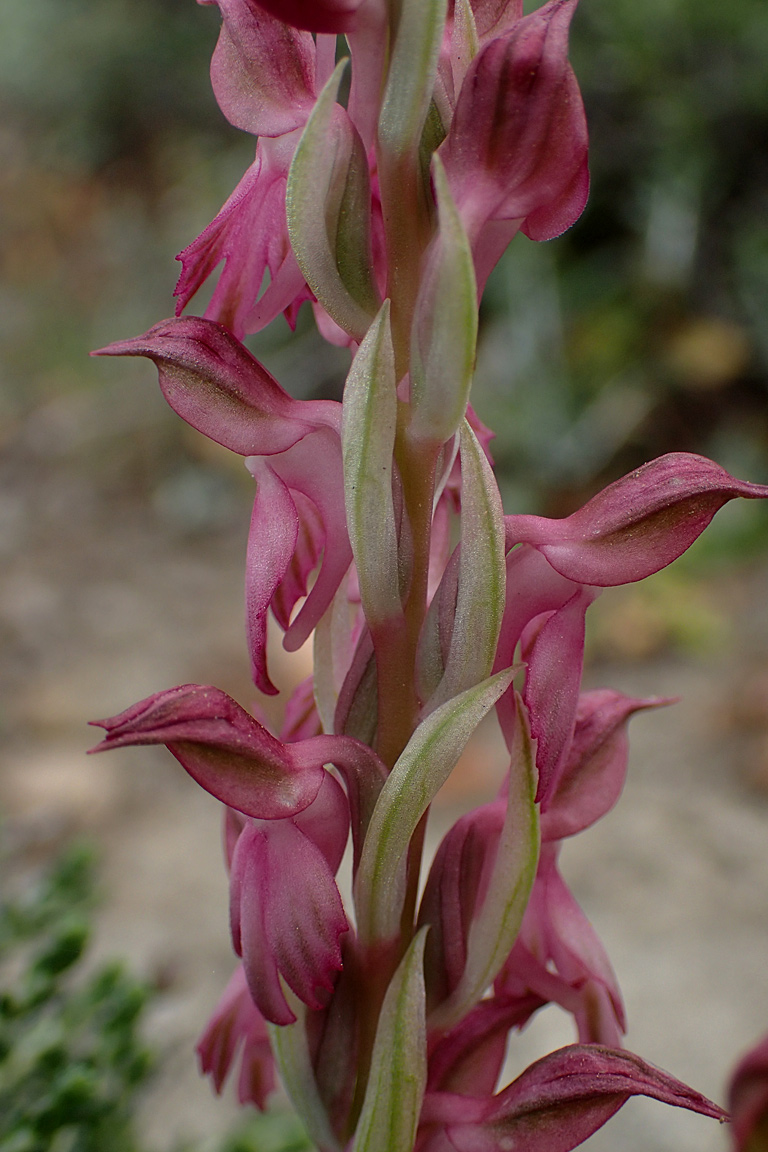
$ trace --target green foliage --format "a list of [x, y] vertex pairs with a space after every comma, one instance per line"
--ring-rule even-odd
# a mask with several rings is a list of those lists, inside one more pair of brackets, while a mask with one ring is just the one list
[[94, 899], [93, 857], [87, 847], [72, 846], [33, 892], [0, 902], [0, 1152], [137, 1152], [131, 1121], [131, 1106], [137, 1089], [146, 1079], [151, 1061], [137, 1034], [138, 1020], [148, 994], [147, 988], [128, 975], [118, 963], [107, 964], [84, 976], [80, 963], [90, 935], [89, 915]]

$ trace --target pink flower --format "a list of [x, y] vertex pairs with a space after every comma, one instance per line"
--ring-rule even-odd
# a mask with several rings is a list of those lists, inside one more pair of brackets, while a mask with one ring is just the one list
[[596, 1045], [572, 1045], [549, 1054], [526, 1069], [518, 1078], [495, 1096], [478, 1097], [444, 1092], [427, 1093], [422, 1111], [417, 1152], [497, 1152], [505, 1146], [525, 1152], [569, 1152], [604, 1124], [632, 1095], [643, 1095], [723, 1121], [724, 1111], [700, 1094], [632, 1054]]
[[326, 773], [315, 803], [294, 819], [246, 821], [237, 839], [232, 858], [230, 910], [234, 949], [242, 957], [249, 990], [262, 1016], [276, 1024], [292, 1023], [296, 1018], [285, 997], [281, 984], [282, 979], [299, 999], [315, 1010], [323, 1007], [333, 987], [335, 974], [342, 968], [340, 938], [349, 928], [334, 876], [343, 855], [349, 828], [349, 810], [346, 797], [333, 777]]
[[[283, 311], [293, 326], [300, 303], [311, 296], [290, 245], [285, 212], [285, 194], [288, 169], [298, 140], [298, 132], [277, 139], [259, 138], [255, 160], [212, 223], [178, 257], [183, 267], [174, 294], [177, 298], [176, 313], [180, 314], [198, 290], [223, 260], [225, 265], [204, 316], [225, 324], [239, 337], [262, 329]], [[266, 272], [271, 278], [262, 292]]]
[[[291, 651], [301, 646], [328, 607], [353, 558], [345, 518], [340, 434], [341, 405], [332, 401], [294, 401], [235, 337], [219, 324], [189, 316], [160, 323], [143, 336], [109, 345], [97, 354], [147, 356], [157, 364], [161, 389], [171, 407], [197, 430], [247, 458], [246, 462], [257, 483], [249, 540], [246, 579], [247, 625], [254, 681], [264, 693], [275, 694], [266, 666], [266, 621], [270, 606], [286, 630], [285, 645]], [[298, 600], [306, 594], [311, 573], [321, 563], [315, 584], [295, 620], [289, 619]]]
[[[512, 23], [511, 28], [488, 40], [467, 70], [447, 137], [440, 149], [453, 194], [473, 246], [479, 290], [518, 227], [534, 239], [543, 240], [560, 234], [578, 218], [587, 200], [588, 184], [586, 121], [578, 85], [568, 62], [568, 31], [576, 0], [550, 0], [542, 8]], [[482, 5], [483, 25], [490, 33], [494, 26], [508, 27], [499, 5]], [[510, 223], [508, 227], [497, 227], [501, 221]]]
[[248, 990], [243, 965], [239, 964], [235, 970], [196, 1047], [202, 1072], [210, 1076], [217, 1094], [221, 1093], [225, 1080], [240, 1054], [240, 1073], [238, 1078], [237, 1097], [241, 1104], [252, 1103], [262, 1111], [266, 1108], [267, 1099], [276, 1086], [275, 1068], [264, 1019], [256, 1007]]

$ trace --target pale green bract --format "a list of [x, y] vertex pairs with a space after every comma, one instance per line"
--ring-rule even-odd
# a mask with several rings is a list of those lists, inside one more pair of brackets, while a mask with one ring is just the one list
[[516, 669], [507, 669], [460, 694], [430, 714], [417, 728], [394, 767], [381, 792], [368, 829], [355, 887], [355, 903], [358, 914], [358, 934], [362, 942], [389, 941], [396, 937], [404, 898], [406, 861], [409, 844], [421, 818], [455, 766], [472, 732], [510, 685]]
[[427, 928], [423, 928], [413, 939], [388, 988], [379, 1018], [366, 1093], [351, 1152], [394, 1152], [413, 1148], [427, 1076], [425, 1008], [425, 989], [423, 965]]
[[367, 621], [374, 625], [393, 620], [402, 613], [397, 562], [398, 550], [392, 492], [392, 463], [397, 421], [397, 401], [394, 358], [389, 323], [389, 302], [385, 301], [356, 355], [345, 385], [343, 410], [342, 441], [347, 524], [358, 576], [363, 607]]
[[298, 263], [312, 291], [336, 323], [357, 340], [362, 339], [378, 309], [380, 301], [373, 277], [370, 232], [370, 178], [365, 150], [357, 131], [343, 108], [336, 101], [347, 59], [339, 63], [323, 89], [301, 137], [289, 171], [286, 194], [286, 212], [289, 236]]
[[[505, 602], [505, 542], [503, 508], [491, 467], [484, 452], [466, 419], [460, 432], [462, 524], [462, 537], [459, 564], [458, 592], [451, 640], [443, 677], [425, 710], [430, 712], [487, 677], [493, 666]], [[438, 626], [435, 618], [429, 623]]]
[[443, 444], [457, 431], [465, 414], [470, 394], [476, 352], [477, 330], [477, 287], [471, 249], [461, 218], [454, 203], [442, 163], [436, 154], [431, 162], [438, 210], [438, 230], [426, 257], [427, 261], [415, 308], [411, 340], [411, 390], [412, 417], [408, 432], [414, 439]]

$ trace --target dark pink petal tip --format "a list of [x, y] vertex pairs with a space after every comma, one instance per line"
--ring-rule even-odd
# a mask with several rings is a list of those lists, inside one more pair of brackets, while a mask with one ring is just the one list
[[607, 487], [569, 517], [558, 521], [530, 515], [506, 517], [507, 548], [526, 542], [543, 553], [551, 566], [567, 579], [594, 586], [604, 587], [637, 581], [655, 573], [680, 556], [695, 541], [719, 509], [733, 498], [761, 499], [768, 496], [768, 486], [735, 479], [723, 467], [703, 457], [686, 453], [670, 453], [646, 464]]
[[267, 820], [292, 816], [306, 808], [316, 797], [324, 778], [323, 763], [316, 761], [295, 766], [293, 749], [301, 745], [284, 746], [225, 693], [213, 687], [185, 685], [149, 697], [114, 717], [92, 723], [107, 730], [105, 739], [90, 751], [97, 752], [123, 746], [164, 744], [202, 787], [224, 803], [242, 813]]
[[[285, 23], [300, 29], [317, 33], [347, 33], [354, 28], [356, 12], [362, 0], [258, 0], [258, 5]], [[257, 0], [250, 0], [256, 6]]]

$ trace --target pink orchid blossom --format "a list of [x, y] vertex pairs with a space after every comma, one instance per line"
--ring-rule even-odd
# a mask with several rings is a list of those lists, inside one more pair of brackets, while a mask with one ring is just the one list
[[349, 827], [349, 810], [346, 797], [333, 777], [326, 773], [315, 803], [294, 819], [246, 821], [237, 839], [232, 857], [230, 914], [234, 950], [242, 957], [250, 994], [264, 1018], [276, 1024], [292, 1023], [296, 1018], [281, 989], [281, 977], [302, 1002], [315, 1009], [322, 1009], [333, 986], [334, 975], [342, 968], [340, 939], [349, 927], [334, 878], [343, 854]]
[[[332, 401], [294, 401], [225, 327], [203, 319], [190, 317], [162, 322], [140, 338], [114, 343], [97, 354], [147, 356], [157, 364], [161, 388], [169, 404], [192, 426], [233, 451], [242, 454], [257, 483], [250, 535], [246, 585], [247, 623], [254, 681], [263, 692], [275, 694], [266, 666], [266, 620], [271, 606], [286, 630], [286, 647], [299, 648], [330, 604], [352, 558], [346, 525], [341, 477], [340, 405]], [[307, 593], [310, 576], [323, 555], [318, 578], [298, 616], [288, 624], [294, 605]]]
[[[586, 611], [602, 589], [645, 578], [680, 557], [728, 499], [768, 497], [768, 486], [736, 480], [715, 463], [682, 452], [665, 456], [616, 481], [567, 518], [504, 514], [488, 446], [492, 435], [470, 407], [480, 297], [489, 272], [518, 230], [537, 240], [556, 236], [579, 216], [588, 192], [586, 121], [567, 49], [576, 0], [550, 0], [527, 16], [517, 0], [217, 0], [223, 23], [210, 70], [216, 98], [230, 123], [258, 137], [255, 160], [213, 223], [180, 255], [179, 312], [224, 262], [206, 317], [178, 317], [100, 351], [152, 359], [166, 400], [190, 426], [241, 457], [256, 484], [246, 557], [246, 634], [253, 680], [260, 693], [276, 695], [266, 657], [269, 614], [290, 652], [314, 637], [314, 672], [291, 695], [274, 730], [218, 689], [189, 684], [155, 694], [107, 720], [98, 749], [164, 743], [195, 781], [223, 804], [232, 943], [242, 960], [198, 1046], [201, 1065], [217, 1091], [240, 1059], [238, 1097], [263, 1109], [279, 1075], [318, 1152], [570, 1152], [637, 1093], [722, 1120], [719, 1106], [620, 1047], [626, 1024], [619, 984], [603, 946], [559, 871], [560, 844], [612, 810], [627, 772], [627, 723], [633, 714], [671, 701], [582, 688]], [[294, 400], [239, 341], [283, 312], [291, 325], [309, 300], [321, 335], [354, 355], [342, 402]], [[425, 829], [430, 806], [478, 725], [495, 708], [508, 752], [508, 772], [497, 797], [459, 818], [442, 838], [421, 892]], [[550, 1002], [572, 1016], [578, 1041], [539, 1060], [498, 1092], [508, 1040]], [[767, 1096], [764, 1043], [738, 1067], [732, 1088], [737, 1152], [762, 1148]], [[352, 889], [346, 906], [335, 877], [351, 839]]]
[[632, 1095], [643, 1095], [720, 1120], [726, 1117], [722, 1109], [672, 1077], [630, 1053], [595, 1045], [573, 1045], [549, 1054], [526, 1069], [514, 1082], [495, 1096], [481, 1098], [438, 1092], [426, 1097], [421, 1119], [424, 1137], [417, 1146], [420, 1152], [497, 1152], [506, 1145], [527, 1152], [569, 1152], [605, 1123]]
[[536, 878], [519, 936], [495, 984], [497, 994], [518, 999], [533, 995], [558, 1004], [575, 1018], [580, 1043], [602, 1043], [613, 1048], [619, 1047], [626, 1025], [623, 1003], [617, 980], [604, 949], [590, 923], [563, 880], [557, 867], [557, 848], [550, 845], [543, 847]]
[[[451, 187], [474, 249], [478, 286], [483, 285], [491, 269], [518, 228], [539, 241], [559, 235], [577, 219], [585, 205], [589, 188], [586, 122], [578, 86], [567, 59], [568, 31], [576, 0], [551, 0], [540, 9], [512, 23], [511, 29], [489, 39], [470, 66], [461, 88], [448, 135], [440, 150]], [[493, 23], [507, 24], [505, 13]], [[495, 19], [487, 4], [484, 17]]]
[[[311, 297], [290, 245], [285, 212], [285, 193], [288, 170], [299, 135], [292, 133], [274, 140], [259, 138], [255, 160], [211, 224], [177, 256], [183, 267], [174, 293], [177, 298], [176, 312], [178, 316], [223, 259], [224, 268], [205, 314], [206, 318], [226, 324], [237, 337], [260, 330], [283, 312], [294, 327], [299, 303]], [[262, 290], [267, 272], [271, 282]]]
[[240, 1104], [252, 1103], [261, 1110], [265, 1110], [268, 1098], [277, 1086], [275, 1067], [264, 1019], [252, 1000], [247, 984], [243, 965], [239, 964], [224, 991], [197, 1045], [197, 1050], [201, 1071], [210, 1077], [217, 1095], [221, 1093], [225, 1082], [239, 1055], [240, 1069], [237, 1085], [237, 1097]]

